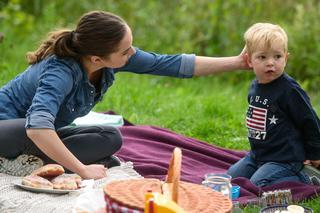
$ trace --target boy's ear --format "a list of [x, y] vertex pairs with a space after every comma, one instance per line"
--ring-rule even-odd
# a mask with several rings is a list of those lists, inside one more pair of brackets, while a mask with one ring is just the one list
[[252, 63], [250, 55], [247, 53], [246, 52], [244, 56], [247, 63], [250, 68], [252, 68]]
[[290, 54], [288, 51], [286, 54], [285, 60], [286, 58], [286, 62], [287, 62]]

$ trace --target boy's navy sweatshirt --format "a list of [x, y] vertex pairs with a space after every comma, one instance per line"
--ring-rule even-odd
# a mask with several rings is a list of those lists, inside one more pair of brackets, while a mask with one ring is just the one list
[[255, 79], [252, 83], [248, 95], [248, 101], [249, 105], [246, 117], [246, 123], [248, 130], [248, 137], [251, 147], [250, 156], [255, 160], [259, 162], [301, 162], [305, 160], [320, 160], [320, 121], [311, 105], [309, 98], [305, 91], [301, 88], [297, 82], [287, 74], [284, 74], [272, 82], [265, 84], [259, 84]]

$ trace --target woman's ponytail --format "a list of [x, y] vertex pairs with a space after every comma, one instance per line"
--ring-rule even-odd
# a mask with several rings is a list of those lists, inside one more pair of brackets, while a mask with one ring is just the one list
[[54, 54], [58, 56], [59, 57], [71, 57], [77, 59], [80, 57], [78, 53], [76, 53], [76, 48], [74, 42], [73, 43], [74, 32], [70, 30], [62, 29], [64, 30], [60, 30], [54, 31], [49, 33], [47, 38], [42, 42], [37, 50], [33, 52], [28, 52], [27, 55], [27, 59], [29, 64], [34, 64], [49, 56]]

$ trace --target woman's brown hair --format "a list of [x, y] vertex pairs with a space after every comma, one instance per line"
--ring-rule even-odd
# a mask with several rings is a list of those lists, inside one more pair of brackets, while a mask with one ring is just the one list
[[47, 38], [42, 42], [36, 51], [27, 53], [27, 59], [29, 64], [34, 64], [44, 59], [53, 54], [59, 57], [70, 57], [79, 60], [84, 56], [91, 55], [105, 57], [116, 51], [119, 44], [126, 32], [126, 22], [121, 18], [111, 13], [100, 11], [93, 11], [83, 15], [80, 19], [75, 30], [62, 29], [55, 31], [49, 33]]

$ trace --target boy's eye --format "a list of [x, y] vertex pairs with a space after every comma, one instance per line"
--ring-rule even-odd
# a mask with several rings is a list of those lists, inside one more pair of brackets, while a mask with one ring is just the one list
[[257, 59], [265, 59], [265, 56], [261, 55], [257, 57], [259, 58]]
[[278, 59], [282, 57], [283, 56], [279, 54], [274, 57], [277, 59]]

